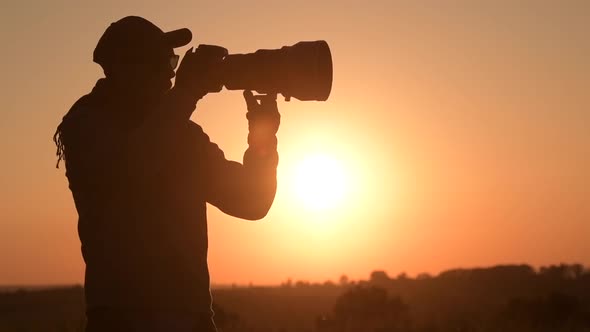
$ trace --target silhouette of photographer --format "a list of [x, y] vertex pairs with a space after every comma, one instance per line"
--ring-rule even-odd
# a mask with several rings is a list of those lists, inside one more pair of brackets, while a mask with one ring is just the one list
[[[211, 46], [187, 51], [175, 74], [179, 56], [172, 49], [187, 45], [193, 38], [188, 28], [166, 32], [143, 18], [129, 16], [111, 24], [101, 37], [94, 51], [93, 60], [103, 68], [105, 77], [98, 80], [91, 92], [78, 100], [64, 117], [54, 136], [59, 162], [65, 160], [66, 173], [79, 217], [78, 229], [83, 257], [86, 264], [85, 285], [87, 332], [106, 331], [215, 331], [207, 259], [208, 240], [207, 235], [206, 203], [210, 203], [229, 215], [250, 220], [262, 219], [271, 207], [276, 191], [277, 143], [276, 134], [280, 121], [275, 95], [254, 96], [250, 91], [244, 91], [249, 125], [248, 144], [242, 163], [226, 160], [224, 154], [190, 118], [198, 100], [210, 92], [219, 92], [222, 87], [216, 67], [227, 53], [226, 49]], [[170, 81], [175, 75], [175, 87]]]

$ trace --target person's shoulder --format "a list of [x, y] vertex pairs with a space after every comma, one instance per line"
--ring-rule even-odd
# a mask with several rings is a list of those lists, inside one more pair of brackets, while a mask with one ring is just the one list
[[96, 102], [91, 94], [88, 94], [81, 97], [71, 106], [69, 110], [63, 118], [62, 121], [58, 127], [58, 131], [65, 145], [76, 145], [90, 139], [94, 139], [98, 134], [102, 121], [100, 121], [100, 107]]
[[98, 109], [99, 107], [91, 94], [88, 94], [81, 97], [75, 102], [73, 104], [64, 118], [64, 121], [68, 121], [73, 123], [77, 123], [81, 125], [88, 121], [92, 121], [92, 117], [99, 114]]
[[74, 130], [80, 126], [88, 116], [90, 112], [88, 111], [89, 107], [88, 103], [89, 95], [84, 95], [74, 102], [65, 115], [62, 120], [60, 126], [63, 131], [69, 131]]

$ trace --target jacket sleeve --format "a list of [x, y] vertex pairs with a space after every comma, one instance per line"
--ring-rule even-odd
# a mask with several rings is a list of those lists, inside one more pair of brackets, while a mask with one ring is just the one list
[[261, 153], [251, 146], [246, 150], [243, 159], [243, 163], [227, 160], [222, 151], [216, 144], [212, 143], [201, 127], [195, 124], [194, 129], [195, 138], [201, 142], [200, 151], [200, 159], [204, 162], [205, 192], [206, 201], [215, 206], [225, 213], [235, 217], [250, 220], [258, 220], [266, 216], [274, 200], [277, 186], [276, 171], [278, 163], [278, 155], [275, 144], [273, 149]]

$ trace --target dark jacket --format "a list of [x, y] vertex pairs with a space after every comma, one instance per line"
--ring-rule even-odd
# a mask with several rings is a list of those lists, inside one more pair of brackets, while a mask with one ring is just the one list
[[[275, 132], [262, 153], [251, 146], [245, 153], [243, 164], [226, 160], [223, 153], [195, 123], [173, 117], [177, 113], [190, 114], [195, 104], [183, 102], [170, 93], [157, 105], [139, 105], [126, 101], [122, 94], [111, 89], [104, 80], [99, 80], [93, 91], [76, 102], [58, 129], [58, 141], [61, 145], [66, 165], [66, 173], [79, 216], [78, 227], [86, 269], [85, 278], [86, 303], [89, 309], [100, 307], [159, 310], [183, 310], [202, 314], [212, 312], [207, 261], [207, 234], [206, 203], [210, 203], [229, 215], [250, 220], [264, 218], [273, 201], [276, 190], [276, 169], [278, 161]], [[128, 117], [139, 109], [140, 117]], [[146, 113], [142, 108], [152, 109]]]

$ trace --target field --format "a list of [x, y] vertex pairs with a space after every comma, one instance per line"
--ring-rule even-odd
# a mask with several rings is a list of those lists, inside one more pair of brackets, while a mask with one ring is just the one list
[[[368, 280], [349, 281], [344, 275], [340, 281], [317, 284], [300, 281], [288, 281], [277, 287], [230, 287], [213, 289], [216, 313], [216, 322], [222, 331], [283, 332], [405, 331], [419, 332], [458, 331], [569, 331], [576, 332], [590, 331], [590, 272], [579, 265], [563, 265], [546, 267], [536, 270], [524, 264], [476, 269], [458, 269], [446, 271], [436, 276], [420, 275], [412, 279], [403, 274], [392, 278], [382, 271], [374, 271]], [[84, 309], [83, 288], [79, 286], [45, 289], [5, 289], [0, 295], [0, 332], [23, 332], [34, 331], [53, 332], [84, 331]]]

